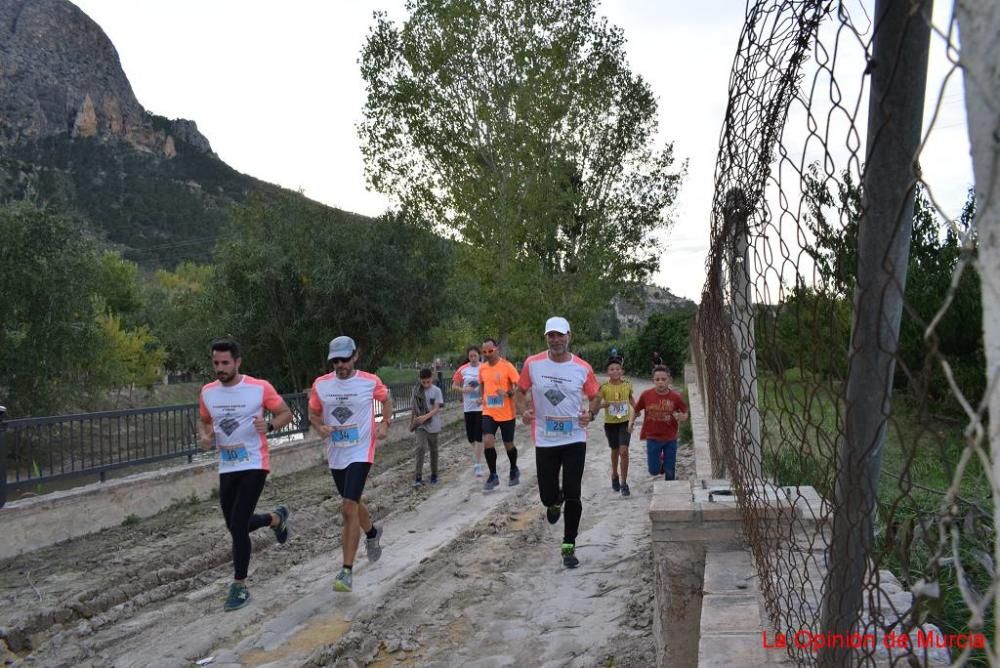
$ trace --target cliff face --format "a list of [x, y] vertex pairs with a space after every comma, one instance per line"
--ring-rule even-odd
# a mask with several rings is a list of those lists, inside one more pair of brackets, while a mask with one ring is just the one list
[[74, 137], [124, 141], [139, 149], [167, 155], [174, 149], [172, 137], [180, 138], [196, 149], [210, 153], [210, 144], [192, 121], [158, 119], [148, 114], [136, 98], [113, 45], [102, 29], [77, 7], [66, 0], [0, 0], [0, 145], [41, 139], [66, 133]]
[[[0, 0], [0, 202], [28, 198], [64, 211], [96, 238], [146, 267], [171, 266], [183, 260], [206, 261], [226, 221], [228, 209], [254, 195], [269, 200], [303, 197], [238, 172], [219, 159], [193, 121], [168, 119], [148, 113], [135, 96], [112, 43], [100, 27], [69, 0]], [[327, 208], [310, 200], [306, 205]]]

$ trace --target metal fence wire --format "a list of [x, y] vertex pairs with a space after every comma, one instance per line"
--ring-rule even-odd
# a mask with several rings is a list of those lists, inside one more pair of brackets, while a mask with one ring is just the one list
[[[985, 224], [996, 225], [1000, 104], [999, 3], [961, 0], [953, 13], [929, 0], [878, 0], [874, 3], [807, 0], [750, 0], [729, 83], [729, 101], [718, 154], [707, 277], [695, 326], [693, 353], [704, 392], [715, 476], [730, 478], [741, 509], [769, 619], [771, 639], [786, 633], [788, 657], [804, 666], [996, 664], [996, 490], [987, 411], [997, 394], [989, 331], [996, 318], [997, 265]], [[823, 501], [806, 505], [805, 485], [816, 489]]]

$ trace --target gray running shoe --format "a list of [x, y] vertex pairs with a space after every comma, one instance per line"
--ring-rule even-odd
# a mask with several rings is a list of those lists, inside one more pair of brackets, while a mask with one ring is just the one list
[[579, 561], [575, 554], [575, 544], [563, 543], [561, 547], [561, 552], [565, 568], [575, 568], [579, 565]]
[[629, 487], [627, 483], [622, 483], [621, 486], [621, 496], [625, 497], [629, 497], [630, 495], [630, 491]]
[[227, 598], [224, 604], [224, 611], [233, 611], [243, 607], [250, 601], [251, 597], [249, 592], [245, 585], [241, 583], [233, 582], [230, 587]]
[[280, 520], [278, 525], [271, 527], [274, 532], [276, 539], [279, 544], [284, 544], [288, 538], [288, 521], [290, 514], [286, 506], [280, 505], [275, 509], [274, 513], [278, 515]]
[[348, 593], [352, 591], [352, 571], [345, 568], [343, 568], [337, 576], [334, 582], [333, 587], [335, 591]]
[[382, 527], [375, 527], [376, 535], [374, 538], [365, 538], [366, 552], [368, 560], [373, 563], [379, 560], [382, 554], [382, 548], [380, 545], [380, 541], [383, 531]]
[[487, 479], [482, 490], [487, 491], [491, 491], [496, 488], [499, 484], [499, 478], [497, 474], [491, 474]]
[[519, 484], [520, 480], [520, 472], [518, 466], [511, 469], [509, 481], [509, 486], [515, 486]]

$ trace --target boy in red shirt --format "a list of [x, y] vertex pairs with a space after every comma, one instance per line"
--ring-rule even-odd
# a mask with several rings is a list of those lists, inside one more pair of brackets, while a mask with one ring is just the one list
[[640, 436], [647, 444], [647, 458], [648, 470], [651, 475], [658, 475], [660, 471], [660, 462], [662, 453], [665, 480], [674, 480], [676, 459], [678, 424], [688, 419], [688, 409], [681, 395], [670, 387], [672, 378], [669, 368], [658, 364], [654, 369], [653, 378], [654, 388], [644, 391], [635, 403], [634, 410], [629, 422], [628, 431], [631, 433], [639, 413], [645, 410], [645, 416]]

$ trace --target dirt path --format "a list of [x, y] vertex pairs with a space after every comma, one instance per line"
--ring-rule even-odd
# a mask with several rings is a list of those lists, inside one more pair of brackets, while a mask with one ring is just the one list
[[[254, 599], [246, 609], [227, 614], [220, 611], [230, 573], [229, 544], [214, 501], [189, 502], [136, 525], [119, 527], [0, 563], [0, 636], [11, 649], [6, 658], [15, 664], [57, 666], [188, 666], [212, 656], [211, 665], [284, 666], [354, 665], [577, 666], [644, 666], [653, 664], [651, 555], [647, 514], [652, 478], [644, 473], [644, 449], [635, 441], [631, 498], [624, 499], [610, 490], [608, 452], [599, 421], [590, 430], [577, 570], [563, 570], [558, 552], [563, 525], [549, 526], [538, 500], [533, 451], [526, 428], [517, 428], [522, 485], [485, 494], [468, 467], [467, 446], [456, 425], [443, 433], [442, 484], [413, 491], [410, 453], [406, 443], [380, 449], [365, 496], [385, 531], [383, 558], [374, 565], [359, 557], [352, 595], [335, 594], [331, 585], [340, 560], [339, 507], [328, 472], [320, 468], [268, 481], [261, 509], [286, 499], [293, 512], [291, 540], [279, 548], [268, 530], [255, 533], [249, 585]], [[679, 473], [694, 475], [690, 447], [681, 446]], [[504, 482], [508, 464], [502, 454], [499, 469]]]

